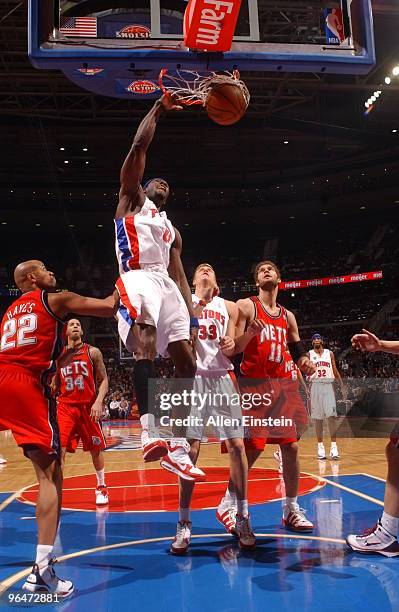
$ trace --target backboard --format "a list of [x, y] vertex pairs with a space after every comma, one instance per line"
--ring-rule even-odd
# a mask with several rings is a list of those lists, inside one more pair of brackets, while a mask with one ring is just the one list
[[[231, 50], [225, 53], [193, 52], [185, 47], [183, 41], [183, 19], [187, 4], [186, 0], [45, 0], [29, 0], [29, 57], [36, 68], [58, 68], [79, 85], [96, 93], [121, 98], [159, 96], [157, 76], [161, 68], [206, 71], [212, 70], [271, 71], [366, 74], [375, 63], [371, 0], [243, 0]], [[215, 10], [229, 3], [229, 0], [206, 0]]]

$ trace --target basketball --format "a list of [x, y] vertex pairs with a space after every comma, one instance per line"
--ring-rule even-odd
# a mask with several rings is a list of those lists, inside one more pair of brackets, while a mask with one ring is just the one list
[[240, 86], [234, 83], [219, 83], [212, 86], [205, 101], [205, 105], [208, 116], [215, 122], [220, 125], [232, 125], [239, 121], [245, 113], [248, 105], [248, 103]]

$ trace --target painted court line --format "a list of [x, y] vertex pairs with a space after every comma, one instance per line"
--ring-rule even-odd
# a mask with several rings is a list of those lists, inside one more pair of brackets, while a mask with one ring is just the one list
[[[334, 481], [327, 478], [321, 478], [324, 482], [340, 489], [369, 501], [378, 505], [382, 507], [384, 506], [384, 502], [378, 499], [365, 494], [361, 492], [346, 486]], [[355, 473], [351, 475], [356, 475]]]
[[[146, 484], [124, 485], [107, 486], [107, 489], [117, 489], [134, 488], [161, 487], [172, 486], [174, 487], [179, 486], [179, 482], [174, 483], [160, 483]], [[63, 488], [63, 492], [68, 491], [74, 491], [93, 490], [93, 486], [91, 487], [79, 487]], [[226, 479], [221, 481], [211, 481], [197, 482], [196, 486], [204, 485], [217, 484], [226, 484]], [[249, 479], [248, 482], [273, 481], [275, 480], [280, 481], [280, 477], [276, 477], [270, 478]], [[31, 489], [30, 492], [37, 492], [38, 489]]]
[[[65, 561], [90, 554], [108, 550], [112, 550], [131, 546], [169, 541], [173, 540], [175, 536], [162, 537], [131, 541], [107, 545], [79, 551], [62, 556], [58, 558], [59, 562]], [[345, 544], [345, 540], [337, 538], [289, 534], [267, 533], [255, 533], [256, 538], [287, 539], [306, 540], [326, 542], [338, 544]], [[0, 596], [9, 588], [17, 582], [31, 573], [31, 567], [20, 571], [0, 582]], [[198, 534], [192, 535], [192, 539], [209, 538], [213, 539], [224, 538], [231, 538], [231, 534], [222, 533], [212, 534]]]

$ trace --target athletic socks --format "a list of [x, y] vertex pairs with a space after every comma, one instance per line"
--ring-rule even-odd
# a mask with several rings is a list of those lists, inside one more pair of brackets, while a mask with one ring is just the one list
[[237, 499], [237, 514], [243, 517], [248, 517], [249, 512], [248, 509], [248, 500], [241, 500]]
[[235, 492], [233, 493], [230, 492], [229, 488], [227, 488], [224, 496], [221, 502], [222, 506], [237, 506], [237, 498]]
[[179, 508], [179, 522], [189, 522], [190, 520], [190, 508]]
[[40, 570], [46, 568], [49, 562], [52, 557], [53, 550], [53, 546], [47, 545], [37, 545], [36, 558], [35, 562], [38, 566]]
[[390, 515], [385, 512], [383, 512], [383, 513], [380, 520], [383, 528], [384, 529], [390, 534], [395, 537], [399, 536], [398, 535], [399, 527], [399, 517], [394, 517]]
[[105, 470], [104, 468], [101, 470], [96, 471], [97, 482], [97, 486], [105, 486]]
[[291, 511], [299, 511], [299, 505], [297, 502], [297, 497], [286, 497], [285, 502], [285, 504], [283, 508], [283, 516], [285, 520], [290, 512]]

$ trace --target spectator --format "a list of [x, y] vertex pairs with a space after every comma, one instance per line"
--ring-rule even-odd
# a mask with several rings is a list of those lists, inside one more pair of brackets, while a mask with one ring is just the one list
[[115, 419], [119, 418], [120, 399], [120, 395], [119, 394], [115, 394], [112, 399], [109, 405], [110, 419]]
[[129, 409], [129, 405], [126, 399], [122, 396], [120, 401], [119, 412], [119, 418], [124, 419], [126, 419], [128, 417]]

